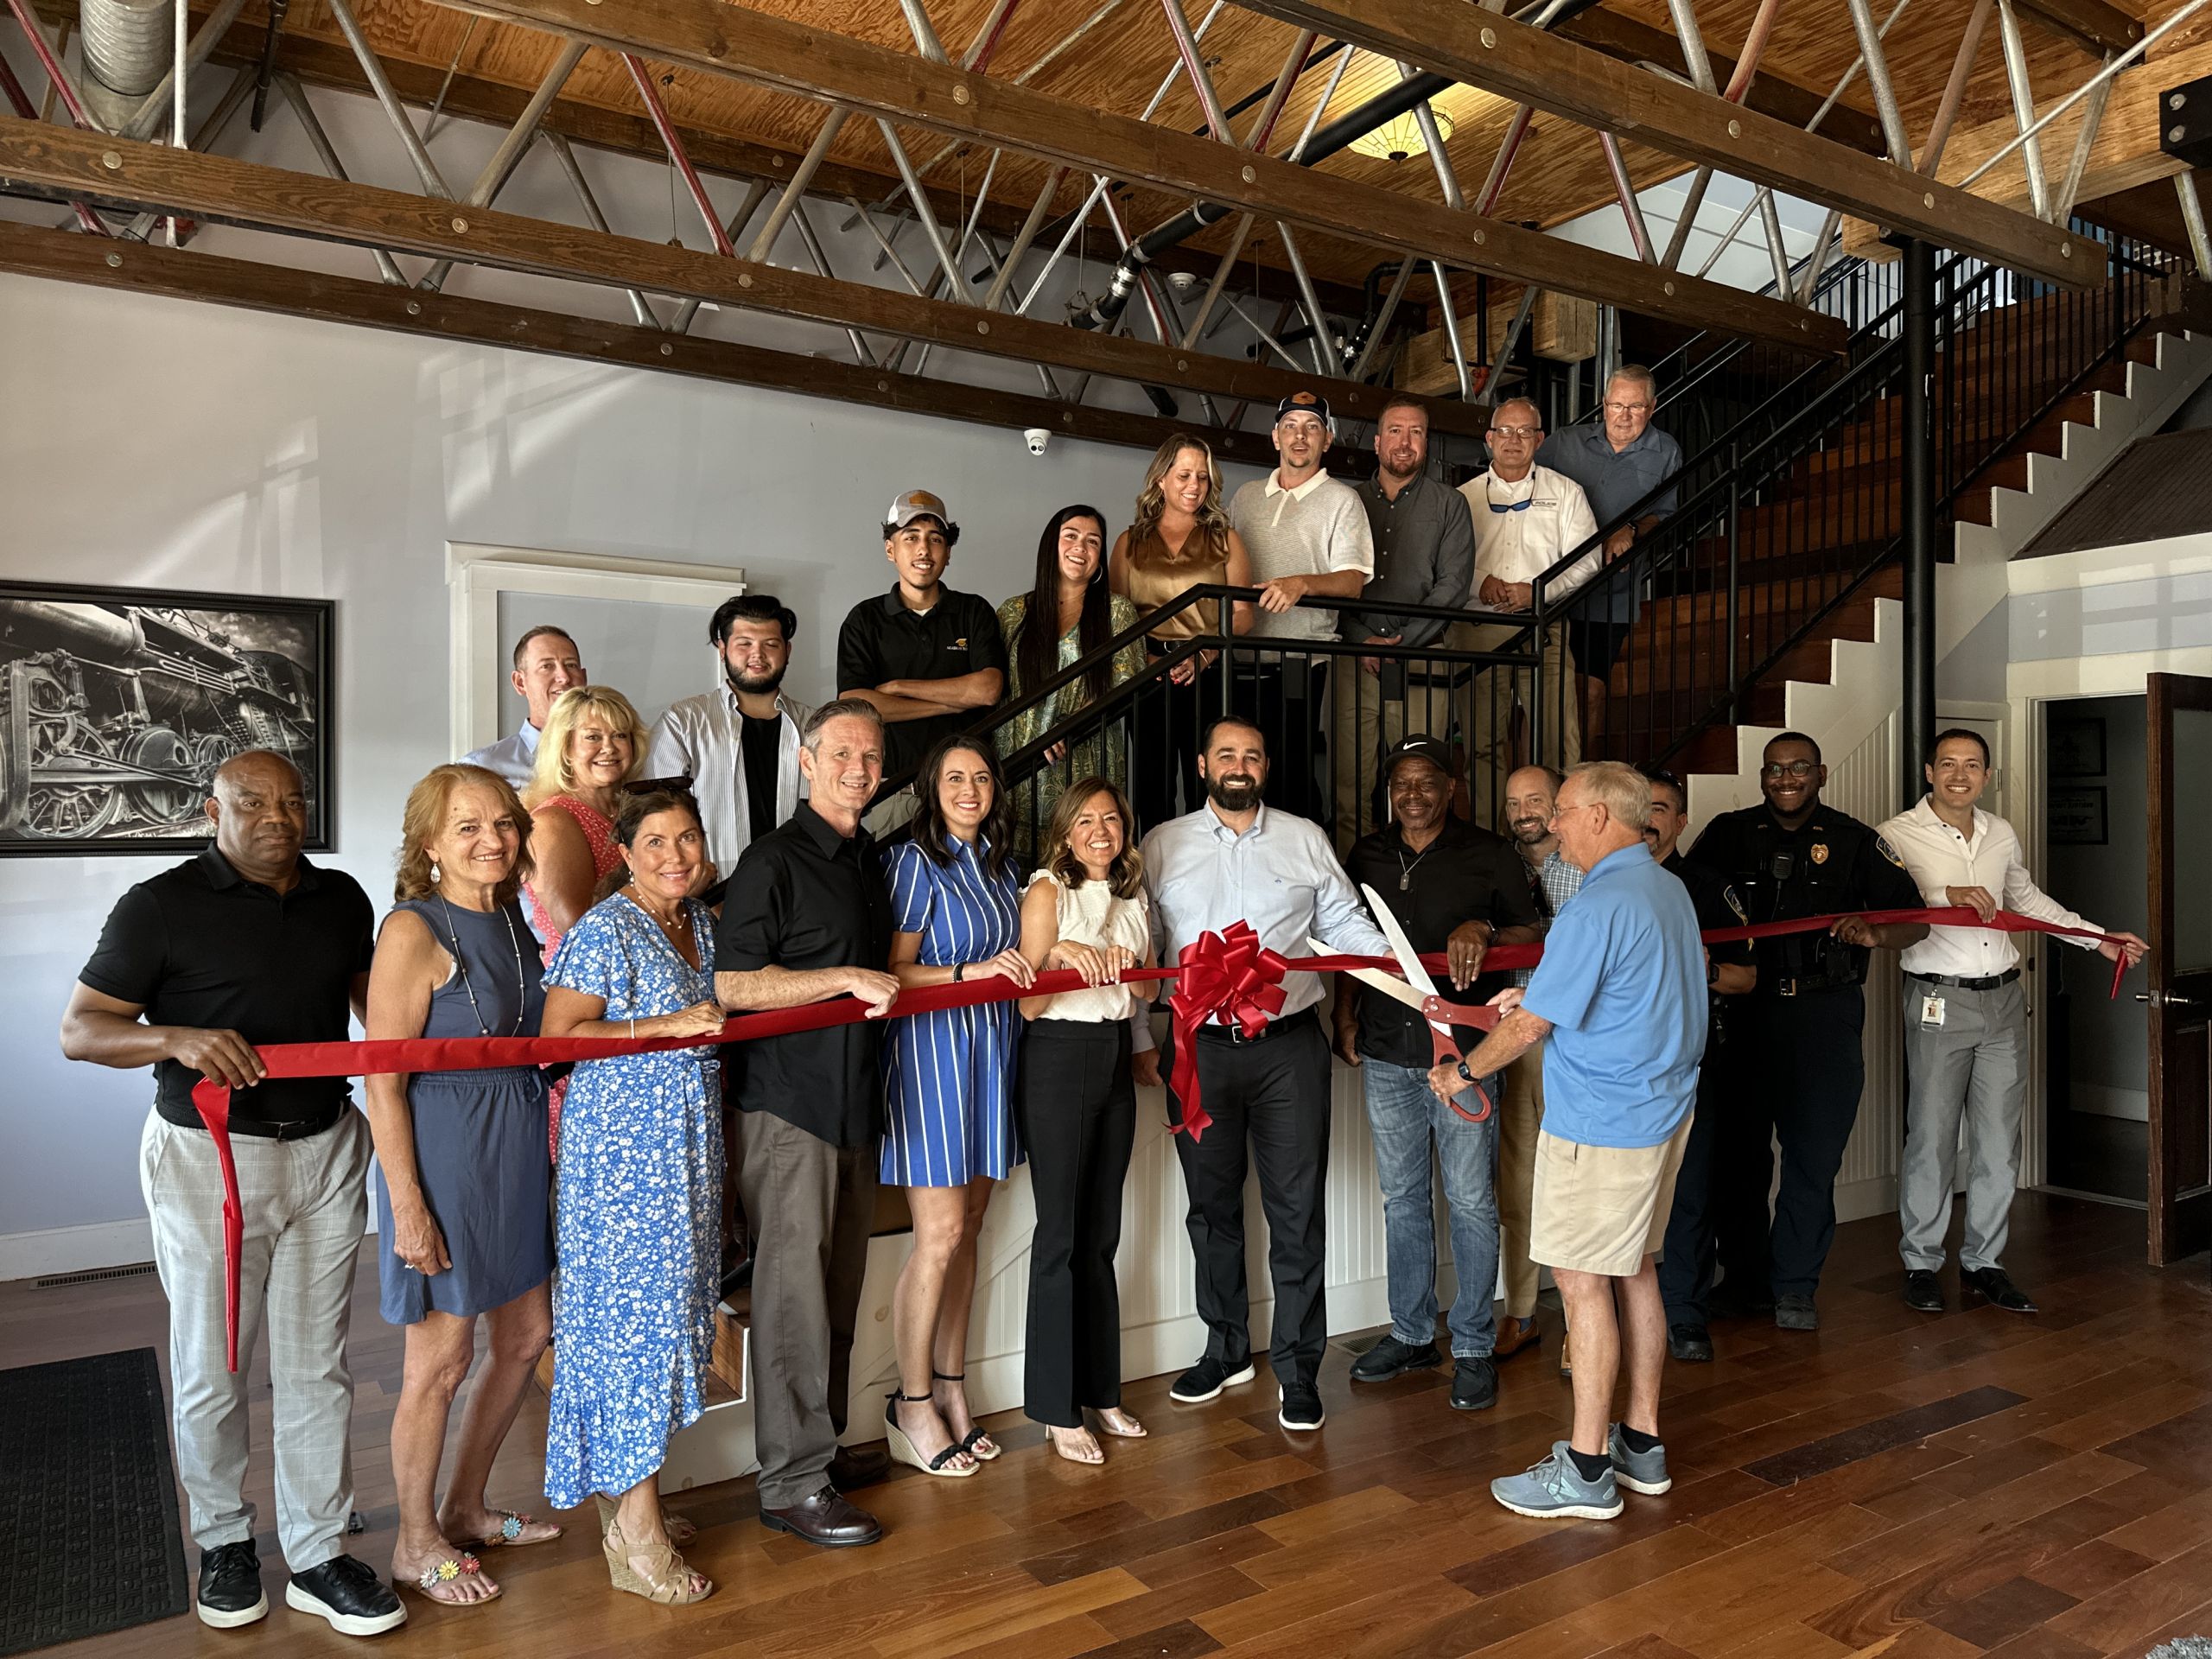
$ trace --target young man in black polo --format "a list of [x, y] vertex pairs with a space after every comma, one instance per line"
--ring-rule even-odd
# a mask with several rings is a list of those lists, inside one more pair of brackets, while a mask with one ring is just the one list
[[[1360, 1071], [1385, 1207], [1387, 1278], [1392, 1329], [1351, 1367], [1354, 1381], [1376, 1382], [1437, 1364], [1436, 1230], [1431, 1175], [1432, 1146], [1442, 1169], [1458, 1288], [1447, 1321], [1455, 1369], [1450, 1402], [1457, 1410], [1484, 1409], [1496, 1402], [1494, 1292], [1500, 1246], [1492, 1173], [1496, 1119], [1474, 1123], [1428, 1090], [1433, 1053], [1427, 1027], [1418, 1011], [1341, 975], [1335, 1011], [1338, 1054]], [[1451, 817], [1451, 752], [1434, 737], [1414, 734], [1395, 745], [1385, 755], [1383, 783], [1394, 820], [1357, 840], [1345, 859], [1351, 879], [1383, 896], [1417, 950], [1446, 954], [1454, 995], [1478, 1004], [1510, 982], [1505, 976], [1481, 976], [1482, 961], [1492, 944], [1535, 943], [1539, 916], [1521, 858], [1503, 837]]]
[[[910, 773], [938, 739], [964, 728], [1001, 700], [1008, 659], [994, 606], [982, 597], [946, 588], [941, 580], [960, 533], [940, 498], [926, 491], [909, 490], [894, 498], [883, 528], [885, 553], [899, 579], [887, 594], [854, 606], [841, 628], [837, 656], [838, 696], [873, 704], [886, 727], [885, 776]], [[881, 830], [902, 822], [912, 810], [911, 795], [899, 804], [881, 803], [870, 817], [871, 828]]]
[[[242, 1496], [248, 1461], [251, 1353], [264, 1326], [269, 1333], [277, 1539], [291, 1573], [285, 1600], [347, 1635], [376, 1635], [405, 1621], [399, 1599], [343, 1546], [353, 1496], [348, 1444], [353, 1389], [345, 1356], [358, 1255], [365, 1226], [370, 1135], [344, 1078], [268, 1079], [254, 1044], [343, 1041], [365, 1001], [375, 918], [369, 899], [353, 878], [300, 856], [308, 819], [303, 781], [289, 759], [261, 749], [234, 756], [218, 771], [207, 809], [214, 839], [207, 851], [131, 888], [118, 901], [65, 1012], [60, 1038], [67, 1058], [124, 1069], [154, 1068], [157, 1096], [141, 1143], [141, 1171], [157, 1267], [168, 1302], [178, 1471], [202, 1558], [196, 1612], [212, 1628], [238, 1628], [266, 1617], [251, 1503]], [[217, 1147], [191, 1101], [203, 1077], [235, 1090], [229, 1121], [243, 1217], [238, 1312], [239, 1371], [227, 1369], [222, 1178]]]

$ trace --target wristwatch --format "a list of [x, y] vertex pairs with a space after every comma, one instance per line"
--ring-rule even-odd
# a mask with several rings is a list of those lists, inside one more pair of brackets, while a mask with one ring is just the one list
[[963, 961], [954, 963], [951, 982], [957, 984], [963, 982], [966, 964]]
[[1475, 1075], [1468, 1069], [1465, 1058], [1461, 1058], [1455, 1063], [1458, 1074], [1462, 1080], [1471, 1084], [1477, 1081]]

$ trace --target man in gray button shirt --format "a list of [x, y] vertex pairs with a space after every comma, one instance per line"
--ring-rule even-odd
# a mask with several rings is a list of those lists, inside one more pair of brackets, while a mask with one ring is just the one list
[[[1367, 517], [1373, 546], [1374, 574], [1360, 591], [1360, 607], [1338, 613], [1344, 640], [1422, 647], [1439, 641], [1447, 624], [1444, 619], [1393, 615], [1387, 602], [1465, 607], [1472, 591], [1475, 548], [1470, 510], [1463, 497], [1427, 472], [1428, 423], [1424, 405], [1412, 397], [1393, 397], [1381, 409], [1374, 441], [1378, 472], [1356, 489]], [[1446, 731], [1450, 725], [1449, 684], [1441, 674], [1433, 681], [1422, 665], [1375, 657], [1363, 657], [1357, 673], [1340, 671], [1334, 677], [1335, 835], [1339, 855], [1378, 819], [1379, 758], [1409, 730]], [[1408, 701], [1418, 705], [1408, 720]]]
[[[1609, 527], [1682, 467], [1681, 447], [1670, 435], [1649, 425], [1656, 408], [1656, 381], [1648, 368], [1625, 364], [1610, 377], [1605, 393], [1602, 422], [1573, 424], [1547, 439], [1535, 460], [1581, 484], [1600, 528]], [[1592, 584], [1593, 591], [1569, 626], [1569, 645], [1585, 677], [1585, 744], [1602, 730], [1609, 674], [1638, 616], [1641, 582], [1631, 573], [1617, 572]], [[1611, 530], [1604, 544], [1606, 563], [1618, 561], [1677, 508], [1677, 492], [1669, 488], [1631, 522]]]

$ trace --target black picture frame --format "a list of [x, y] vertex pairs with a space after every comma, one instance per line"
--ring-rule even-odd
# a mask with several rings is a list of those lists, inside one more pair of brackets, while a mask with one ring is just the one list
[[2068, 785], [2047, 790], [2047, 820], [2051, 844], [2100, 846], [2107, 844], [2107, 787], [2101, 785]]
[[0, 581], [0, 856], [191, 855], [211, 840], [203, 807], [213, 772], [232, 753], [262, 747], [289, 754], [305, 778], [309, 815], [304, 851], [330, 851], [334, 838], [334, 601], [261, 595]]
[[2106, 775], [2107, 762], [2105, 720], [2100, 716], [2052, 717], [2046, 734], [2050, 777], [2057, 778], [2101, 778]]

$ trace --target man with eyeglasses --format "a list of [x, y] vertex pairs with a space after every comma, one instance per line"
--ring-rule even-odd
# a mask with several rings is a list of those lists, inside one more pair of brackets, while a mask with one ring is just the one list
[[[1494, 612], [1528, 613], [1535, 609], [1537, 580], [1573, 550], [1592, 540], [1598, 528], [1583, 488], [1572, 479], [1534, 461], [1544, 435], [1541, 412], [1527, 398], [1512, 398], [1497, 407], [1487, 433], [1491, 467], [1459, 487], [1470, 507], [1476, 540], [1475, 605]], [[1475, 790], [1477, 817], [1494, 823], [1503, 779], [1510, 768], [1510, 710], [1515, 701], [1528, 701], [1519, 673], [1501, 664], [1477, 677], [1470, 724], [1474, 778], [1486, 777], [1490, 788]], [[1541, 730], [1541, 753], [1529, 757], [1564, 768], [1579, 760], [1582, 747], [1572, 658], [1561, 627], [1555, 622], [1543, 628], [1541, 650], [1546, 694], [1542, 709], [1529, 710]], [[1455, 624], [1452, 641], [1465, 649], [1501, 651], [1525, 632], [1522, 623]], [[1543, 587], [1547, 611], [1599, 574], [1602, 555], [1593, 545], [1587, 556]]]
[[[1573, 423], [1544, 441], [1537, 461], [1581, 484], [1599, 524], [1612, 527], [1603, 545], [1605, 563], [1611, 567], [1676, 509], [1677, 492], [1670, 487], [1654, 498], [1653, 491], [1680, 472], [1683, 462], [1680, 446], [1670, 435], [1650, 425], [1656, 404], [1656, 381], [1649, 369], [1625, 364], [1613, 372], [1605, 389], [1601, 422]], [[1592, 594], [1568, 627], [1569, 644], [1586, 680], [1586, 736], [1603, 730], [1608, 677], [1638, 615], [1642, 582], [1632, 571], [1608, 574], [1602, 594]], [[1634, 509], [1636, 518], [1616, 524]]]
[[[1715, 1156], [1713, 1223], [1723, 1281], [1715, 1311], [1756, 1315], [1771, 1307], [1776, 1325], [1788, 1331], [1817, 1330], [1816, 1290], [1835, 1228], [1834, 1187], [1863, 1094], [1864, 984], [1872, 949], [1904, 950], [1927, 935], [1925, 924], [1870, 925], [1855, 912], [1919, 909], [1922, 895], [1893, 848], [1870, 827], [1820, 800], [1827, 773], [1816, 741], [1787, 731], [1766, 745], [1760, 777], [1764, 804], [1720, 816], [1700, 836], [1689, 855], [1733, 884], [1754, 924], [1833, 915], [1841, 918], [1827, 929], [1758, 941], [1758, 981], [1727, 1052], [1726, 1113]], [[1770, 1141], [1779, 1138], [1782, 1172], [1770, 1219], [1765, 1200], [1775, 1177]]]
[[[1906, 1145], [1898, 1186], [1904, 1302], [1917, 1312], [1941, 1313], [1945, 1304], [1937, 1273], [1943, 1262], [1962, 1118], [1969, 1144], [1961, 1278], [1964, 1288], [1998, 1308], [2027, 1314], [2038, 1311], [2001, 1267], [2016, 1186], [2028, 1051], [2027, 1010], [2018, 950], [2008, 934], [1985, 929], [1936, 925], [1901, 957], [1909, 1095]], [[1930, 906], [1967, 906], [1986, 921], [2001, 907], [2069, 927], [2101, 931], [2040, 891], [2022, 861], [2018, 838], [2008, 823], [1978, 808], [1991, 776], [1989, 747], [1979, 733], [1957, 728], [1938, 734], [1924, 767], [1929, 794], [1881, 826]], [[2106, 941], [2065, 940], [2112, 960], [2139, 961], [2148, 946], [2134, 933], [2117, 933]]]

